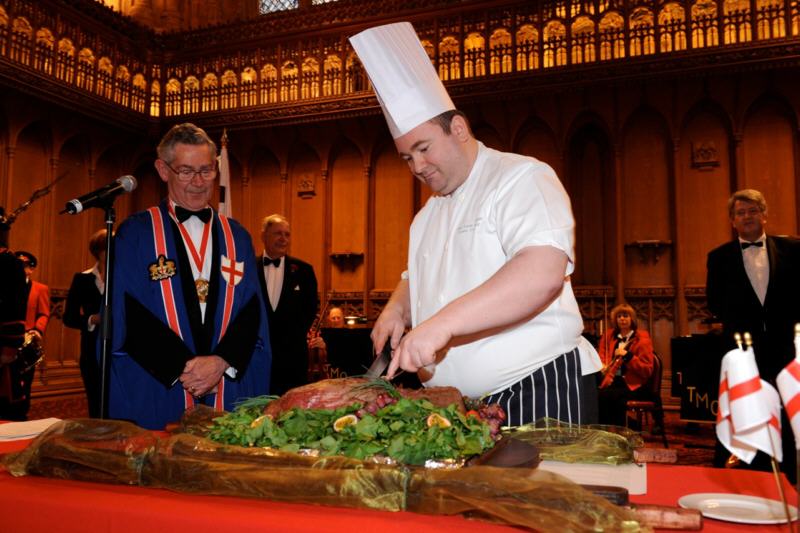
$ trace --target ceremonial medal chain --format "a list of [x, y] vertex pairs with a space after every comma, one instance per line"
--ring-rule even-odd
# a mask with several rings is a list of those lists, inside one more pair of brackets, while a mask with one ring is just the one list
[[[200, 303], [206, 303], [209, 291], [209, 280], [202, 277], [202, 273], [210, 234], [211, 220], [204, 224], [204, 227], [199, 254], [188, 232], [182, 223], [178, 222], [178, 226], [184, 241], [190, 252], [198, 273], [198, 277], [195, 281], [196, 292]], [[174, 211], [170, 204], [170, 212], [174, 217]]]

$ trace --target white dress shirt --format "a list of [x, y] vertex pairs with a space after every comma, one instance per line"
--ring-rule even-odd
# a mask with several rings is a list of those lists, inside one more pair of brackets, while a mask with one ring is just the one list
[[[210, 229], [202, 270], [198, 271], [190, 250], [188, 246], [184, 243], [191, 268], [194, 281], [201, 277], [210, 282], [212, 260], [214, 231], [212, 218], [212, 226]], [[187, 231], [199, 256], [205, 224], [205, 223], [195, 216], [191, 216], [181, 224]], [[228, 366], [224, 373], [233, 379], [235, 379], [238, 372], [234, 367]], [[204, 322], [207, 303], [200, 302], [201, 316]], [[176, 204], [172, 201], [173, 210]]]
[[[269, 301], [273, 311], [277, 308], [280, 299], [283, 283], [286, 260], [285, 257], [280, 258], [280, 263], [277, 268], [273, 264], [269, 264], [263, 267], [265, 276]], [[263, 258], [273, 260], [265, 252], [263, 254]]]
[[[198, 270], [189, 247], [185, 242], [186, 253], [188, 257], [194, 281], [201, 277], [206, 280], [210, 280], [213, 245], [213, 227], [209, 234], [206, 253], [205, 254], [202, 270]], [[191, 216], [181, 224], [186, 229], [197, 252], [199, 255], [202, 242], [202, 238], [205, 224], [200, 219], [195, 216]], [[204, 321], [207, 303], [200, 303], [202, 321]], [[173, 210], [176, 204], [172, 202]]]
[[[745, 270], [753, 288], [763, 307], [769, 281], [769, 263], [766, 239], [766, 235], [762, 233], [761, 237], [754, 242], [763, 242], [762, 246], [750, 246], [742, 251]], [[745, 240], [740, 237], [738, 242], [742, 243], [751, 242]]]

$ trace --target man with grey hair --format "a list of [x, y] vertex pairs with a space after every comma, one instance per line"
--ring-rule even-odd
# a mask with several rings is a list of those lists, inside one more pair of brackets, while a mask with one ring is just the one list
[[798, 272], [800, 253], [800, 241], [793, 238], [768, 235], [764, 232], [767, 221], [767, 205], [763, 195], [755, 189], [744, 189], [734, 193], [728, 201], [729, 220], [738, 237], [708, 253], [706, 290], [709, 310], [722, 322], [727, 343], [733, 346], [733, 333], [749, 332], [753, 339], [755, 353], [762, 378], [773, 382], [778, 372], [794, 357], [794, 324], [800, 320], [800, 307], [796, 304], [800, 296], [800, 276]]
[[272, 353], [271, 394], [283, 394], [286, 390], [308, 383], [308, 355], [307, 334], [316, 316], [318, 303], [317, 282], [313, 268], [310, 264], [288, 255], [291, 239], [291, 230], [289, 222], [283, 215], [275, 214], [263, 218], [261, 239], [264, 250], [258, 277], [261, 287], [269, 324]]
[[159, 176], [167, 185], [168, 197], [157, 206], [130, 216], [116, 233], [112, 296], [113, 331], [111, 352], [108, 413], [111, 418], [129, 419], [144, 427], [162, 430], [167, 423], [179, 420], [184, 410], [201, 403], [219, 410], [230, 410], [239, 399], [268, 393], [271, 358], [266, 320], [258, 284], [258, 268], [249, 233], [239, 224], [208, 206], [217, 175], [216, 146], [202, 129], [189, 123], [173, 126], [158, 145], [156, 166]]
[[[714, 249], [708, 254], [706, 293], [709, 310], [723, 323], [725, 349], [734, 348], [734, 333], [749, 332], [753, 340], [753, 348], [761, 378], [773, 384], [779, 371], [794, 358], [794, 324], [800, 321], [800, 269], [800, 241], [793, 238], [768, 235], [764, 232], [767, 221], [767, 204], [761, 192], [753, 189], [744, 189], [734, 193], [728, 201], [729, 220], [737, 235], [735, 239]], [[793, 446], [785, 448], [791, 437], [784, 432], [784, 469], [792, 479], [795, 475], [793, 464], [795, 456]], [[762, 466], [769, 470], [769, 462], [765, 460]], [[761, 458], [757, 457], [754, 463], [758, 467]], [[717, 463], [723, 462], [725, 457], [715, 459]]]

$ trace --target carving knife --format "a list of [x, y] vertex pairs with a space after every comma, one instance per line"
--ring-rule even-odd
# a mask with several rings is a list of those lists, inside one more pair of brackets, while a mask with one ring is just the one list
[[390, 339], [387, 339], [381, 352], [376, 357], [364, 376], [366, 379], [373, 380], [379, 378], [388, 367], [391, 361], [391, 357], [392, 351]]

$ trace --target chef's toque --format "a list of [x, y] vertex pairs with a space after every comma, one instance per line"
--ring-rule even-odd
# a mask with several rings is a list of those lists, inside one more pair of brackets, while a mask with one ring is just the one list
[[454, 105], [437, 74], [412, 25], [406, 21], [371, 28], [351, 37], [350, 41], [369, 77], [377, 96], [393, 138], [396, 139], [423, 123], [446, 111], [455, 110]]

